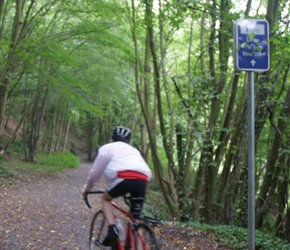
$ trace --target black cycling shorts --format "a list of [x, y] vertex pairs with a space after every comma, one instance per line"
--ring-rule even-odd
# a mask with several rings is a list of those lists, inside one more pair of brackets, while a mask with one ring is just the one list
[[131, 204], [130, 213], [136, 218], [138, 218], [141, 214], [145, 197], [146, 191], [146, 186], [147, 182], [143, 180], [124, 180], [118, 184], [113, 188], [109, 191], [107, 191], [109, 195], [113, 198], [116, 198], [120, 196], [125, 195], [130, 192], [131, 197], [131, 201], [130, 199]]

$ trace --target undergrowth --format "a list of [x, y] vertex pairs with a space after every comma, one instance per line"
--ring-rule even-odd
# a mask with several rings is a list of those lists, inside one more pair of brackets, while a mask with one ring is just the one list
[[6, 160], [0, 159], [0, 184], [13, 183], [15, 180], [20, 179], [25, 181], [29, 180], [33, 176], [51, 174], [63, 171], [67, 169], [79, 167], [80, 163], [79, 158], [70, 153], [65, 154], [56, 152], [49, 155], [47, 154], [39, 154], [37, 158], [37, 162], [35, 163], [27, 162], [15, 159], [10, 160]]
[[80, 164], [79, 158], [70, 153], [63, 154], [63, 153], [56, 152], [49, 155], [45, 154], [41, 155], [38, 160], [38, 164], [42, 166], [46, 166], [45, 172], [46, 171], [49, 173], [53, 173], [62, 171], [66, 169], [78, 167]]
[[156, 184], [152, 180], [149, 184], [149, 187], [147, 191], [146, 198], [143, 210], [144, 214], [148, 216], [156, 218], [160, 220], [171, 220], [171, 217], [168, 215], [170, 214], [161, 194], [161, 191], [155, 189]]
[[0, 161], [0, 174], [1, 178], [7, 177], [5, 178], [10, 178], [14, 177], [15, 173], [14, 175], [14, 172], [4, 166], [5, 165], [3, 160], [1, 158]]
[[[247, 229], [235, 226], [223, 225], [211, 225], [194, 222], [183, 223], [175, 222], [176, 224], [181, 225], [185, 225], [190, 227], [196, 230], [213, 233], [215, 237], [220, 244], [227, 246], [235, 250], [247, 250], [248, 240], [248, 233]], [[170, 217], [169, 212], [166, 206], [165, 207], [165, 202], [159, 189], [157, 184], [150, 182], [149, 187], [147, 194], [144, 210], [145, 215], [149, 215], [164, 221], [174, 221], [174, 218]], [[290, 250], [290, 244], [286, 241], [284, 241], [279, 238], [273, 236], [273, 235], [256, 230], [255, 235], [255, 250]]]
[[[218, 241], [224, 245], [232, 247], [235, 250], [247, 250], [248, 240], [248, 233], [247, 229], [235, 226], [223, 225], [211, 225], [198, 223], [194, 222], [191, 222], [186, 225], [196, 228], [200, 230], [214, 233], [215, 237]], [[255, 250], [268, 250], [273, 249], [286, 250], [290, 250], [290, 245], [289, 243], [278, 238], [273, 236], [273, 235], [262, 232], [255, 230]]]

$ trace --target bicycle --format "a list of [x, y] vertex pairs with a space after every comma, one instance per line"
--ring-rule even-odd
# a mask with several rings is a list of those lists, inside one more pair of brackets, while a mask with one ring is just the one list
[[[122, 215], [117, 218], [122, 216], [127, 220], [125, 230], [125, 238], [123, 239], [119, 238], [116, 244], [110, 247], [113, 250], [160, 250], [157, 240], [153, 231], [148, 225], [149, 223], [155, 225], [162, 223], [157, 219], [144, 216], [136, 219], [126, 210], [121, 207], [115, 202], [111, 201], [111, 203], [115, 209], [115, 213], [117, 210]], [[100, 210], [95, 213], [93, 218], [91, 222], [90, 231], [89, 244], [90, 250], [99, 249], [108, 249], [108, 247], [103, 246], [102, 243], [103, 239], [106, 237], [107, 231], [107, 225], [105, 217], [103, 212], [104, 211]], [[130, 208], [130, 197], [123, 196], [125, 202]], [[103, 194], [105, 191], [91, 191], [86, 194]], [[85, 201], [88, 207], [91, 208], [90, 204], [87, 197], [84, 197]]]

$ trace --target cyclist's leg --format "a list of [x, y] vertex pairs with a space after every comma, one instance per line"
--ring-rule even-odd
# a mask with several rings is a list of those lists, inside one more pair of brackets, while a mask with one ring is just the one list
[[112, 225], [115, 224], [114, 214], [113, 207], [111, 203], [111, 202], [113, 199], [106, 191], [103, 195], [102, 200], [102, 209], [105, 215], [105, 217], [107, 221], [108, 225]]
[[131, 198], [130, 203], [131, 201], [130, 213], [134, 216], [132, 217], [138, 218], [141, 214], [143, 207], [146, 191], [147, 182], [142, 180], [132, 180], [131, 188], [130, 190], [131, 196]]
[[103, 241], [103, 245], [109, 246], [113, 244], [115, 244], [119, 237], [118, 236], [118, 230], [115, 224], [115, 219], [113, 207], [111, 203], [111, 201], [115, 198], [119, 197], [121, 195], [126, 194], [127, 191], [123, 189], [123, 179], [117, 179], [107, 187], [106, 191], [103, 196], [102, 203], [102, 208], [104, 212], [107, 222], [109, 226], [108, 230], [108, 234], [104, 240]]
[[[140, 216], [142, 212], [146, 191], [147, 182], [143, 180], [130, 180], [130, 191], [129, 191], [131, 195], [130, 203], [131, 203], [130, 209], [130, 213], [132, 214], [134, 218], [138, 219]], [[137, 230], [133, 232], [134, 236], [133, 237], [134, 244], [136, 249], [141, 250], [147, 248], [143, 248], [144, 244], [144, 241], [142, 237], [142, 231], [141, 233]]]

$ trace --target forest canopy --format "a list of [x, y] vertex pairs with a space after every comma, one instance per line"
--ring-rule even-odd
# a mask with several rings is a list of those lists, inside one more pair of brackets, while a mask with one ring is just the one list
[[93, 151], [108, 141], [112, 128], [117, 125], [129, 126], [134, 134], [133, 143], [149, 163], [154, 173], [154, 179], [162, 193], [170, 214], [182, 221], [194, 220], [211, 224], [225, 224], [247, 227], [248, 161], [248, 138], [247, 113], [248, 83], [247, 72], [235, 70], [233, 59], [233, 23], [240, 18], [268, 20], [269, 26], [270, 70], [254, 74], [255, 100], [255, 227], [290, 241], [289, 173], [290, 169], [290, 46], [290, 2], [286, 0], [237, 1], [225, 0], [188, 1], [184, 0], [145, 0], [139, 1], [131, 0], [37, 0], [1, 0], [0, 5], [0, 47], [1, 51], [0, 78], [0, 147], [2, 156], [18, 145], [26, 161], [36, 161], [38, 152], [52, 153], [56, 151], [67, 152], [74, 143], [69, 131], [79, 134], [85, 142], [88, 159], [93, 160]]

